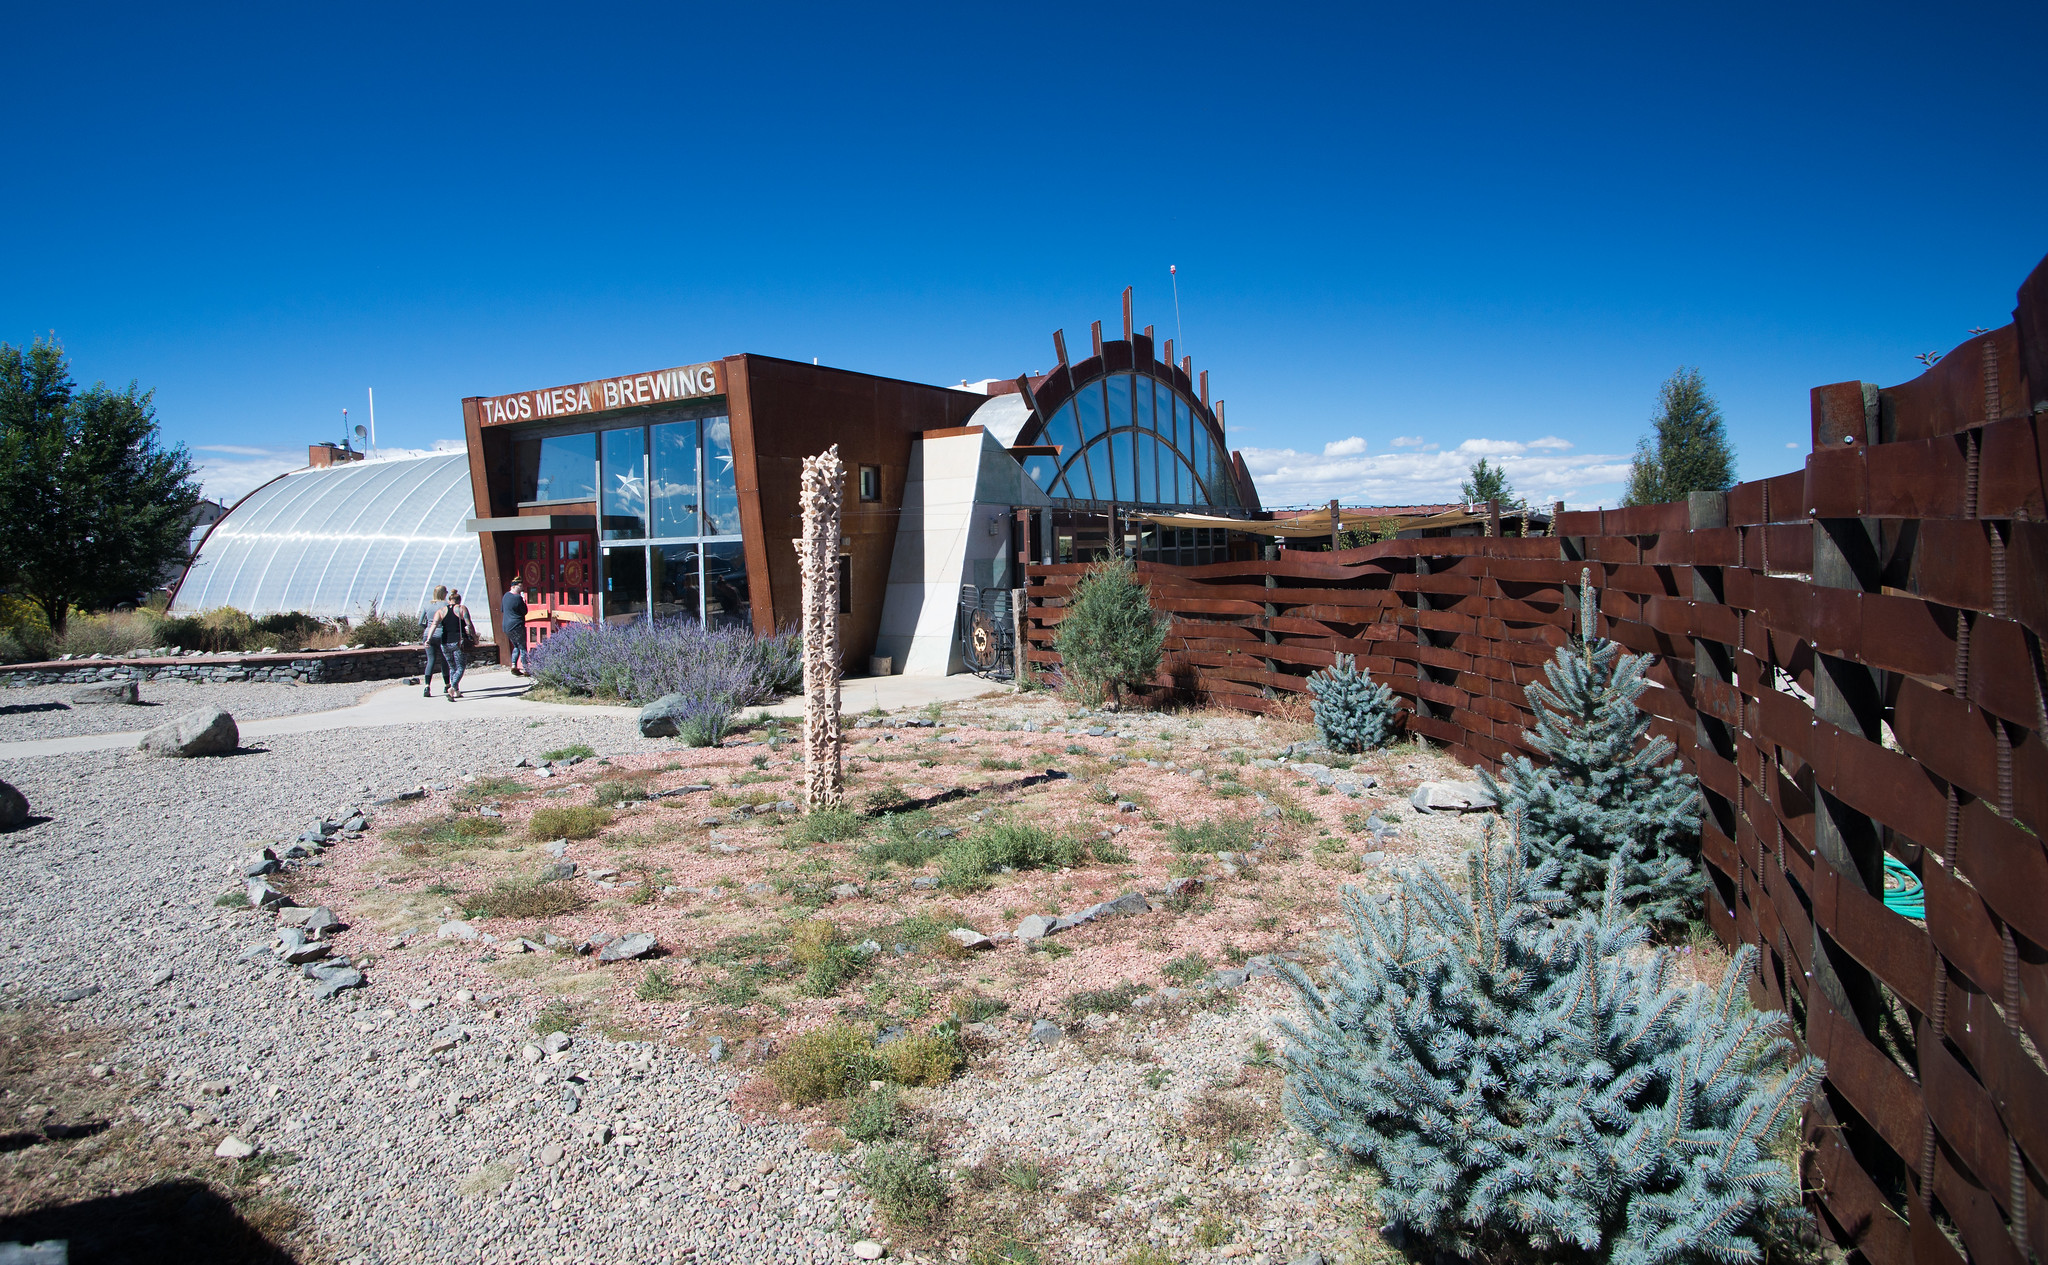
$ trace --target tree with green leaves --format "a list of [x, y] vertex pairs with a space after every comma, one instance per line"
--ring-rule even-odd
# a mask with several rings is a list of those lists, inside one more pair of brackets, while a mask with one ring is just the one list
[[1684, 500], [1693, 491], [1724, 491], [1734, 484], [1734, 457], [1718, 405], [1697, 368], [1680, 367], [1660, 388], [1659, 413], [1653, 419], [1654, 435], [1641, 438], [1633, 461], [1625, 504], [1652, 504]]
[[163, 447], [154, 414], [153, 395], [132, 384], [118, 392], [99, 382], [81, 391], [73, 382], [64, 350], [53, 336], [22, 348], [0, 343], [0, 585], [29, 599], [42, 609], [53, 634], [61, 636], [72, 607], [102, 608], [143, 596], [168, 566], [185, 558], [191, 516], [201, 496], [190, 457], [182, 445]]
[[1513, 507], [1521, 504], [1508, 480], [1503, 467], [1490, 462], [1487, 458], [1482, 457], [1471, 467], [1467, 480], [1461, 484], [1461, 495], [1468, 504], [1483, 504], [1490, 501], [1497, 501], [1504, 507]]
[[1056, 632], [1055, 647], [1061, 656], [1063, 672], [1090, 694], [1091, 701], [1105, 697], [1119, 704], [1122, 691], [1150, 679], [1158, 670], [1169, 623], [1151, 609], [1148, 587], [1140, 582], [1130, 561], [1113, 556], [1090, 567], [1076, 583]]

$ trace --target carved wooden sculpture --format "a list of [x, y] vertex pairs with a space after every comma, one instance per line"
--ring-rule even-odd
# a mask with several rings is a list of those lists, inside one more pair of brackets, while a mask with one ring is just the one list
[[801, 483], [803, 537], [797, 542], [802, 583], [802, 624], [804, 641], [805, 721], [804, 743], [806, 804], [811, 809], [837, 806], [843, 796], [844, 778], [839, 688], [840, 666], [838, 563], [845, 468], [836, 444], [821, 455], [804, 460]]

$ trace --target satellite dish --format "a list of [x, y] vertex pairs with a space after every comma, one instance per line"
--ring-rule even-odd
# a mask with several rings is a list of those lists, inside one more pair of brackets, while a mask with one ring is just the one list
[[359, 424], [354, 427], [354, 433], [357, 438], [367, 438], [367, 432], [365, 426]]

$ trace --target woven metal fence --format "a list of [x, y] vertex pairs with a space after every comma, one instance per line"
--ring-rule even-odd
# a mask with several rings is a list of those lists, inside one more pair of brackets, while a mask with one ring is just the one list
[[[1658, 660], [1642, 704], [1699, 778], [1705, 796], [1700, 849], [1711, 881], [1704, 914], [1724, 941], [1755, 943], [1764, 953], [1755, 999], [1792, 1013], [1829, 1078], [1805, 1118], [1805, 1176], [1830, 1237], [1879, 1264], [2048, 1259], [2048, 849], [2048, 662], [2048, 501], [2048, 260], [2022, 285], [2014, 324], [1973, 338], [1905, 385], [1836, 384], [1812, 392], [1814, 452], [1801, 471], [1672, 504], [1563, 514], [1546, 538], [1441, 537], [1200, 567], [1138, 566], [1156, 607], [1174, 618], [1160, 683], [1255, 712], [1304, 693], [1306, 675], [1348, 653], [1403, 697], [1408, 727], [1476, 763], [1526, 752], [1527, 686], [1573, 629], [1582, 570], [1598, 589], [1600, 633]], [[1029, 566], [1028, 657], [1041, 672], [1059, 662], [1051, 643], [1079, 566]], [[1886, 856], [1909, 867], [1925, 886], [1925, 918], [1896, 913], [1883, 902]]]

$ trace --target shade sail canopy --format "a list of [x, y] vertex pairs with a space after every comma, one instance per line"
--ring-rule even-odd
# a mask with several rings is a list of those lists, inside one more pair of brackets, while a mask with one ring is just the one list
[[479, 538], [464, 526], [475, 511], [466, 452], [407, 460], [364, 462], [295, 472], [270, 482], [243, 499], [212, 529], [180, 583], [170, 609], [182, 613], [232, 606], [256, 615], [295, 610], [326, 618], [361, 618], [374, 607], [384, 613], [420, 613], [431, 604], [431, 590], [440, 583], [462, 591], [479, 631], [488, 635], [493, 613], [485, 591]]

